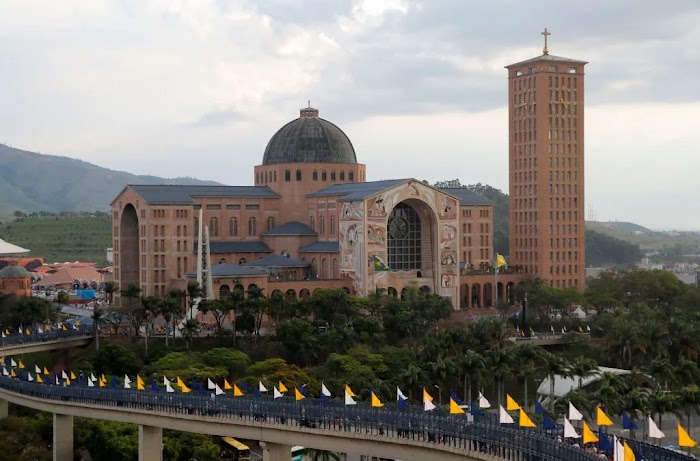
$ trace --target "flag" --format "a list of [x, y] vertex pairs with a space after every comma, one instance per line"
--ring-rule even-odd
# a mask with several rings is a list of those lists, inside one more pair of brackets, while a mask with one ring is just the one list
[[624, 461], [636, 461], [636, 457], [632, 448], [628, 445], [626, 441], [623, 441], [623, 447]]
[[398, 400], [397, 407], [400, 409], [407, 409], [409, 408], [408, 401], [407, 399], [403, 398], [399, 398]]
[[231, 390], [232, 388], [232, 387], [229, 382], [225, 379], [224, 380], [224, 390]]
[[145, 384], [142, 378], [138, 375], [137, 376], [137, 389], [142, 391], [145, 390]]
[[72, 380], [76, 380], [77, 378], [74, 372], [71, 371], [70, 375], [70, 379]]
[[280, 381], [278, 386], [279, 390], [279, 391], [283, 393], [288, 391], [288, 390], [284, 384]]
[[240, 388], [234, 383], [233, 388], [233, 393], [234, 397], [240, 397], [244, 395]]
[[72, 385], [71, 384], [71, 380], [70, 379], [66, 379], [65, 381], [65, 385], [68, 386]]
[[322, 382], [322, 385], [320, 397], [322, 401], [325, 401], [331, 397], [331, 394], [327, 387]]
[[564, 420], [564, 437], [567, 438], [580, 438], [580, 435], [578, 434], [573, 426], [570, 421], [566, 418]]
[[355, 397], [356, 395], [346, 383], [345, 389], [345, 393], [346, 393], [352, 397]]
[[41, 372], [41, 368], [39, 368], [39, 367], [35, 365], [35, 373], [40, 374]]
[[105, 382], [105, 383], [107, 382], [106, 378], [104, 374], [101, 375], [101, 380]]
[[169, 381], [165, 375], [163, 378], [163, 385], [166, 386], [169, 384], [170, 384], [170, 379]]
[[305, 384], [303, 384], [299, 386], [299, 391], [306, 397], [308, 393], [307, 385]]
[[124, 383], [124, 388], [127, 389], [131, 389], [131, 381], [129, 380], [130, 381], [125, 380]]
[[208, 379], [207, 386], [208, 390], [213, 390], [215, 389], [215, 385], [213, 381], [209, 378]]
[[591, 443], [595, 443], [599, 442], [599, 440], [597, 436], [591, 430], [585, 421], [582, 422], [583, 442], [585, 444]]
[[514, 420], [510, 414], [502, 407], [504, 406], [499, 405], [499, 423], [502, 424], [513, 424]]
[[470, 414], [473, 416], [483, 416], [484, 414], [480, 409], [480, 405], [477, 401], [473, 401], [470, 406]]
[[175, 392], [169, 381], [165, 384], [166, 388], [166, 392], [169, 393], [173, 393]]
[[9, 329], [6, 329], [5, 332], [6, 335], [9, 336], [12, 334], [10, 332]]
[[132, 381], [131, 380], [128, 376], [128, 375], [125, 374], [124, 379], [124, 383], [126, 387], [127, 384], [131, 384]]
[[261, 392], [266, 392], [269, 390], [263, 385], [262, 381], [259, 381], [259, 385], [258, 390]]
[[385, 263], [378, 255], [374, 255], [373, 260], [374, 270], [377, 271], [391, 271], [392, 269], [388, 266]]
[[[94, 374], [95, 373], [91, 373], [90, 377], [92, 380], [93, 381], [97, 381], [97, 379]], [[49, 374], [48, 370], [45, 367], [44, 369], [44, 374], [48, 376]]]
[[584, 331], [582, 326], [580, 324], [579, 328], [579, 332], [583, 333]]
[[5, 376], [9, 376], [9, 373], [5, 367], [3, 367], [3, 375]]
[[424, 411], [431, 411], [435, 409], [436, 407], [432, 402], [431, 400], [427, 399], [425, 399], [424, 402]]
[[397, 387], [397, 401], [402, 400], [400, 399], [407, 400], [406, 396], [404, 395], [398, 386]]
[[617, 436], [613, 436], [613, 443], [614, 447], [613, 452], [613, 461], [624, 461], [624, 447], [620, 441]]
[[455, 399], [451, 397], [449, 406], [450, 410], [450, 414], [465, 414], [464, 409], [461, 408], [459, 404]]
[[262, 396], [262, 395], [258, 388], [254, 388], [253, 391], [254, 396], [257, 398], [263, 397]]
[[490, 408], [491, 406], [490, 402], [485, 398], [481, 392], [479, 392], [478, 405], [479, 408]]
[[61, 375], [62, 379], [67, 380], [65, 379], [69, 379], [68, 375], [66, 374], [65, 370], [63, 370]]
[[510, 411], [519, 410], [520, 408], [519, 404], [513, 399], [510, 395], [506, 394], [506, 400], [507, 404], [506, 406], [506, 410]]
[[[14, 369], [11, 369], [10, 373], [10, 377], [12, 378], [16, 378], [17, 376], [17, 375]], [[58, 382], [57, 383], [58, 385]]]
[[68, 331], [66, 326], [65, 325], [64, 323], [61, 327], [62, 331]]
[[87, 380], [88, 387], [94, 387], [94, 381], [92, 380], [90, 376], [89, 377], [88, 375]]
[[[106, 381], [105, 381], [101, 379], [100, 378], [98, 385], [100, 388], [105, 387], [106, 387]], [[58, 382], [58, 379], [57, 380]]]
[[27, 328], [25, 331], [26, 336], [27, 335], [31, 335], [31, 331]]
[[596, 412], [596, 424], [599, 426], [611, 426], [614, 424], [613, 423], [610, 419], [598, 405]]
[[583, 416], [577, 408], [570, 402], [569, 405], [569, 418], [567, 418], [571, 421], [579, 421], [583, 419]]
[[25, 369], [25, 366], [22, 360], [19, 360], [19, 364], [18, 368], [21, 369]]
[[220, 388], [218, 384], [215, 384], [215, 396], [218, 396], [224, 394], [224, 391]]
[[679, 422], [678, 424], [678, 446], [686, 448], [692, 448], [696, 446], [697, 442], [691, 438], [686, 430], [682, 426]]
[[661, 431], [659, 429], [655, 422], [653, 420], [651, 416], [649, 416], [648, 419], [648, 434], [650, 438], [653, 438], [660, 439], [665, 437], [665, 434]]
[[507, 265], [506, 261], [504, 257], [498, 253], [496, 253], [496, 264], [497, 268], [503, 267]]
[[546, 414], [546, 413], [539, 401], [535, 400], [535, 413], [538, 414]]
[[545, 413], [543, 415], [543, 428], [546, 430], [554, 430], [558, 429], [558, 427], [554, 421]]
[[553, 334], [555, 333], [554, 328], [553, 326], [550, 326], [551, 332]]
[[160, 389], [157, 383], [154, 378], [151, 378], [150, 383], [150, 387], [152, 391], [160, 391]]
[[383, 407], [384, 405], [376, 394], [374, 390], [371, 390], [371, 406], [377, 408]]
[[32, 382], [34, 381], [34, 379], [31, 373], [29, 372], [27, 372], [27, 381]]
[[354, 393], [352, 396], [349, 392], [348, 393], [349, 388], [347, 385], [346, 388], [344, 395], [344, 401], [345, 405], [354, 405], [357, 403], [356, 402], [353, 398]]
[[522, 408], [519, 408], [519, 426], [522, 427], [530, 427], [532, 428], [537, 426], [534, 423], [525, 412]]
[[273, 388], [274, 394], [273, 392], [274, 399], [276, 399], [284, 396], [283, 395], [281, 392], [280, 393], [276, 386], [273, 386]]
[[298, 401], [304, 399], [305, 397], [299, 390], [299, 389], [295, 387], [295, 401]]
[[623, 424], [623, 429], [632, 430], [638, 429], [638, 425], [633, 421], [627, 413], [628, 412], [623, 412], [623, 419], [622, 426]]
[[589, 332], [591, 331], [591, 329], [589, 325], [586, 326], [586, 331]]
[[454, 391], [451, 390], [450, 393], [450, 397], [459, 405], [463, 404], [462, 403], [462, 402], [454, 392]]
[[433, 397], [423, 388], [423, 402], [428, 401], [432, 402], [433, 401]]
[[36, 379], [38, 383], [42, 383], [43, 385], [44, 381], [39, 373], [38, 375], [37, 373]]
[[614, 450], [614, 446], [606, 434], [601, 431], [600, 430], [598, 434], [599, 436], [598, 449], [601, 451], [605, 451], [605, 452]]
[[17, 364], [14, 359], [11, 359], [11, 363], [10, 361], [11, 367], [16, 367], [17, 365]]

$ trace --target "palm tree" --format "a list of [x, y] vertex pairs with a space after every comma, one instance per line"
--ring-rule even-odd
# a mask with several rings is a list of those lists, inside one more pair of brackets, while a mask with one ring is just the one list
[[104, 291], [108, 298], [109, 305], [111, 306], [113, 305], [113, 301], [114, 293], [116, 293], [119, 289], [119, 287], [117, 283], [113, 281], [109, 281], [104, 283]]
[[426, 381], [425, 372], [419, 367], [415, 363], [410, 363], [400, 374], [398, 377], [398, 381], [403, 384], [408, 386], [409, 392], [409, 398], [412, 398], [412, 392], [414, 388], [419, 389], [424, 385]]
[[233, 342], [233, 346], [237, 345], [236, 344], [236, 320], [238, 311], [240, 307], [245, 301], [245, 294], [243, 290], [239, 289], [236, 289], [229, 294], [229, 299], [231, 302], [232, 317], [231, 325]]
[[472, 391], [472, 382], [475, 381], [479, 382], [482, 374], [486, 366], [485, 358], [480, 354], [470, 349], [460, 356], [458, 358], [457, 366], [460, 371], [461, 369], [462, 377], [464, 382], [463, 386], [464, 398], [464, 402], [471, 402], [473, 394]]
[[191, 321], [193, 318], [193, 310], [203, 295], [203, 290], [199, 283], [195, 282], [189, 282], [187, 286], [187, 297], [189, 301], [190, 313], [189, 317]]
[[96, 350], [99, 350], [99, 338], [100, 324], [105, 320], [104, 313], [103, 309], [96, 307], [95, 306], [92, 317], [93, 323], [93, 335], [95, 339]]
[[264, 297], [262, 291], [264, 290], [256, 286], [251, 286], [246, 291], [247, 297], [247, 302], [252, 311], [254, 318], [255, 325], [254, 326], [254, 333], [256, 337], [259, 336], [265, 303], [261, 302]]
[[145, 353], [148, 357], [148, 348], [149, 328], [153, 329], [152, 323], [155, 317], [159, 312], [161, 302], [160, 298], [153, 296], [147, 296], [142, 299], [140, 316], [145, 326]]
[[67, 292], [63, 291], [59, 291], [57, 294], [56, 301], [59, 305], [64, 305], [68, 303], [69, 301], [69, 296]]
[[185, 337], [188, 351], [190, 349], [190, 345], [192, 338], [199, 332], [199, 327], [197, 321], [193, 319], [188, 319], [183, 325], [180, 330], [183, 337]]
[[[170, 296], [166, 296], [160, 300], [158, 307], [158, 312], [163, 318], [166, 324], [165, 341], [166, 349], [168, 346], [168, 341], [170, 324], [178, 311], [179, 313], [181, 310], [180, 302], [176, 299]], [[175, 331], [173, 325], [173, 343], [174, 341], [174, 335]]]
[[175, 343], [177, 324], [184, 318], [185, 312], [184, 301], [187, 295], [187, 293], [183, 290], [178, 289], [174, 289], [169, 291], [167, 298], [174, 300], [176, 304], [172, 306], [171, 315], [172, 328], [173, 342], [173, 346]]
[[680, 406], [680, 401], [677, 395], [668, 391], [658, 391], [652, 393], [649, 402], [649, 407], [653, 416], [657, 416], [657, 423], [660, 429], [663, 415], [667, 413], [677, 413]]
[[687, 418], [687, 427], [691, 428], [691, 413], [697, 412], [700, 405], [700, 389], [696, 384], [692, 384], [680, 389], [678, 393], [679, 404], [679, 408], [685, 410], [685, 415]]
[[550, 386], [549, 401], [550, 413], [554, 414], [555, 388], [555, 382], [556, 376], [560, 376], [564, 377], [569, 375], [569, 363], [563, 358], [561, 356], [549, 353], [545, 353], [543, 356], [544, 361], [542, 369], [548, 377]]
[[137, 335], [139, 334], [140, 326], [142, 324], [141, 299], [140, 295], [142, 290], [135, 284], [129, 284], [125, 289], [121, 291], [121, 295], [128, 299], [128, 306], [127, 310], [132, 327], [130, 331], [130, 336]]
[[507, 348], [497, 347], [493, 347], [486, 352], [486, 359], [487, 367], [491, 372], [496, 389], [499, 405], [501, 405], [503, 401], [503, 385], [505, 378], [511, 374], [511, 365], [513, 365], [513, 359], [514, 357], [511, 350]]
[[593, 375], [597, 372], [598, 368], [596, 361], [592, 359], [587, 357], [579, 356], [574, 359], [570, 366], [570, 370], [572, 377], [578, 377], [578, 388], [581, 389], [583, 385], [583, 380], [588, 377]]
[[306, 448], [303, 450], [304, 458], [305, 460], [314, 461], [341, 461], [341, 457], [340, 453], [310, 448]]
[[135, 300], [139, 299], [141, 294], [141, 290], [138, 285], [132, 283], [128, 285], [125, 289], [121, 290], [121, 296], [127, 298], [129, 302], [129, 307], [133, 307]]
[[537, 365], [541, 354], [541, 349], [540, 349], [528, 344], [529, 345], [517, 345], [514, 351], [514, 360], [517, 365], [514, 370], [514, 374], [518, 380], [523, 381], [523, 396], [524, 408], [527, 412], [528, 404], [528, 386], [529, 380], [534, 379], [540, 369]]

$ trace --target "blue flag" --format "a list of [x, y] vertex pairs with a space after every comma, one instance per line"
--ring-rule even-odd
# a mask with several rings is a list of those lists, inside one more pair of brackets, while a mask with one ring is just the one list
[[255, 387], [253, 391], [254, 392], [254, 396], [260, 398], [262, 394], [261, 393], [259, 389], [259, 388]]
[[632, 430], [639, 429], [638, 425], [633, 421], [627, 413], [628, 412], [623, 412], [623, 419], [622, 426], [623, 424], [623, 429]]
[[600, 451], [613, 451], [614, 447], [612, 443], [605, 433], [601, 431], [598, 432], [599, 440], [599, 445], [598, 447]]
[[323, 402], [325, 402], [329, 400], [328, 396], [327, 396], [322, 392], [320, 395], [320, 400]]
[[478, 401], [473, 401], [470, 406], [470, 414], [473, 416], [483, 416], [484, 414], [479, 408]]
[[243, 391], [249, 391], [249, 387], [246, 382], [241, 382], [240, 387]]
[[458, 405], [462, 405], [462, 402], [457, 396], [454, 392], [454, 391], [451, 390], [451, 394], [450, 392], [451, 397]]
[[120, 377], [114, 376], [113, 375], [111, 382], [111, 387], [114, 388], [118, 388], [120, 387], [119, 378]]
[[535, 413], [538, 414], [546, 414], [546, 413], [539, 401], [535, 400]]
[[[404, 399], [400, 397], [399, 398], [397, 402], [397, 407], [400, 409], [408, 409], [409, 407], [407, 399]], [[322, 396], [323, 398], [323, 393]]]
[[299, 387], [299, 389], [300, 393], [305, 396], [307, 396], [308, 391], [306, 387], [306, 384], [304, 384]]
[[151, 390], [154, 391], [160, 391], [160, 388], [153, 377], [150, 381]]
[[543, 428], [546, 430], [554, 430], [558, 429], [558, 428], [555, 422], [545, 413], [544, 415], [543, 413]]

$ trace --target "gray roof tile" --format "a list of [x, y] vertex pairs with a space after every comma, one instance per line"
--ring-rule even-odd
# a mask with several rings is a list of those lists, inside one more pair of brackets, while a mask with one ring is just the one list
[[[212, 277], [231, 277], [254, 276], [268, 276], [267, 272], [250, 267], [247, 267], [240, 265], [228, 263], [223, 263], [212, 267]], [[189, 277], [195, 277], [197, 272], [192, 271], [185, 274]]]
[[267, 187], [255, 186], [218, 186], [196, 185], [129, 185], [132, 189], [149, 203], [186, 204], [194, 204], [195, 202], [192, 197], [218, 197], [229, 198], [233, 197], [270, 198], [276, 198], [280, 196]]
[[512, 64], [504, 67], [511, 68], [527, 64], [543, 61], [558, 62], [576, 64], [587, 64], [586, 61], [577, 60], [569, 58], [562, 57], [546, 54], [544, 54], [537, 57], [532, 58]]
[[324, 253], [328, 253], [339, 252], [339, 242], [335, 241], [317, 241], [299, 248], [299, 252]]
[[493, 202], [481, 195], [466, 188], [441, 188], [440, 191], [441, 191], [459, 198], [460, 202], [460, 205], [493, 205]]
[[263, 257], [257, 260], [247, 262], [241, 265], [243, 266], [254, 267], [305, 267], [310, 264], [296, 259], [274, 254]]
[[394, 179], [388, 180], [366, 182], [335, 184], [307, 195], [307, 197], [336, 196], [342, 196], [341, 201], [349, 201], [362, 200], [390, 188], [407, 181], [411, 179]]
[[[269, 253], [273, 251], [264, 242], [256, 241], [251, 242], [247, 241], [239, 242], [210, 242], [210, 253], [214, 254], [231, 253]], [[194, 248], [194, 252], [198, 253], [197, 244], [195, 241]]]
[[315, 231], [305, 224], [296, 221], [292, 221], [283, 224], [263, 233], [263, 235], [295, 235], [312, 236], [317, 235]]

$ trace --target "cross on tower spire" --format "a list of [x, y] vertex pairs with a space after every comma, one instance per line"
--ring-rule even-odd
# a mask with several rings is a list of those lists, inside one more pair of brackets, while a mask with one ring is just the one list
[[548, 47], [548, 36], [551, 35], [551, 34], [546, 27], [542, 33], [540, 34], [544, 36], [544, 43], [543, 54], [547, 55], [549, 54]]

